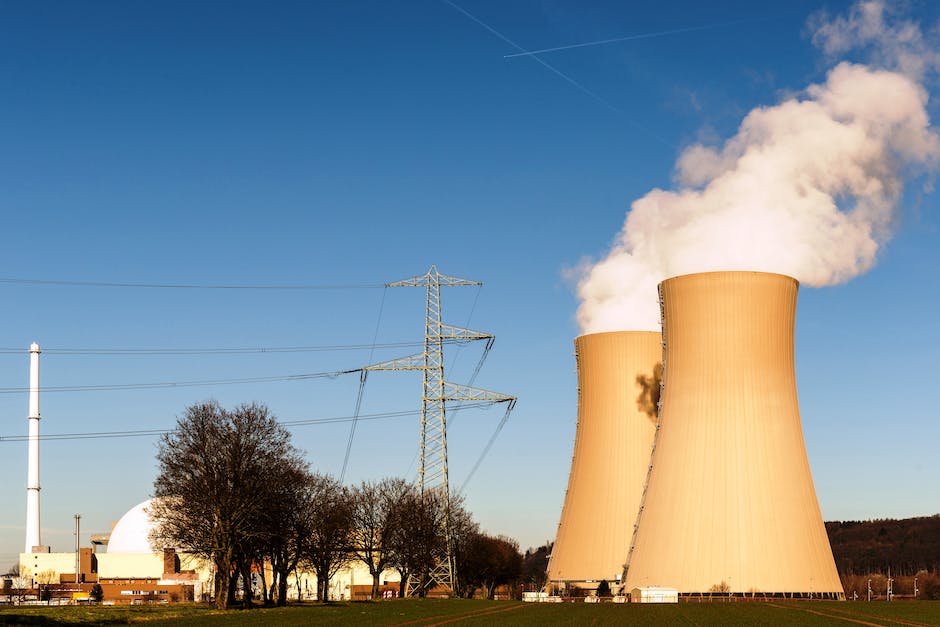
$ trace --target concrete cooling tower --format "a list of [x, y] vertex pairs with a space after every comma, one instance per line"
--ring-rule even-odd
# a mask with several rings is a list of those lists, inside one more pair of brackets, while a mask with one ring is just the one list
[[563, 582], [576, 587], [596, 588], [602, 578], [614, 585], [621, 576], [647, 472], [655, 428], [655, 410], [659, 387], [659, 366], [662, 356], [661, 334], [657, 332], [608, 332], [580, 336], [575, 341], [579, 391], [576, 436], [567, 492], [548, 570], [548, 580], [556, 584]]
[[756, 272], [714, 272], [673, 277], [659, 284], [663, 313], [664, 366], [662, 402], [651, 466], [624, 577], [625, 588], [663, 585], [687, 594], [714, 592], [805, 597], [844, 598], [816, 497], [802, 433], [794, 371], [794, 324], [798, 282], [787, 276]]

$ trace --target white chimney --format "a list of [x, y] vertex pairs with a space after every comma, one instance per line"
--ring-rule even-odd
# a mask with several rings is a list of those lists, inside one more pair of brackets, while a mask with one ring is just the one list
[[39, 356], [41, 351], [39, 345], [33, 341], [30, 347], [28, 435], [27, 511], [26, 524], [25, 553], [31, 553], [34, 546], [40, 546], [40, 506], [39, 495], [40, 491], [39, 470], [39, 422], [40, 418], [39, 401]]

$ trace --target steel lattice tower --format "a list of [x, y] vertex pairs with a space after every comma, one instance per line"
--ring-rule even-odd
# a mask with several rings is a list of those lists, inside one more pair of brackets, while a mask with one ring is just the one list
[[440, 290], [441, 286], [480, 286], [482, 282], [443, 275], [432, 265], [426, 274], [395, 282], [385, 283], [386, 287], [426, 287], [426, 305], [424, 351], [418, 354], [368, 366], [362, 370], [423, 370], [422, 405], [420, 432], [418, 481], [420, 492], [438, 491], [444, 503], [443, 532], [446, 539], [446, 555], [441, 555], [430, 575], [433, 580], [455, 591], [457, 586], [450, 522], [451, 518], [447, 444], [447, 426], [446, 407], [448, 401], [506, 402], [513, 406], [515, 397], [446, 381], [444, 375], [443, 344], [449, 340], [487, 340], [487, 351], [493, 343], [494, 335], [453, 326], [443, 323]]

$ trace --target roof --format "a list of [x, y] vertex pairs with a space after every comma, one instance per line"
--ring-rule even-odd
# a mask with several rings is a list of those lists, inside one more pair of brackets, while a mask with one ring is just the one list
[[154, 552], [150, 546], [148, 537], [154, 524], [147, 512], [147, 508], [153, 500], [149, 499], [132, 508], [122, 516], [112, 530], [108, 544], [108, 553], [143, 553], [150, 554]]

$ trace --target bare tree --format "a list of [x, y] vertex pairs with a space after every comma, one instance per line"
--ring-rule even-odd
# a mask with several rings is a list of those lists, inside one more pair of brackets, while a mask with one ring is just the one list
[[404, 480], [396, 478], [387, 478], [377, 482], [364, 482], [352, 490], [353, 516], [353, 524], [351, 540], [356, 557], [367, 566], [372, 577], [371, 597], [375, 599], [379, 597], [380, 574], [390, 567], [393, 555], [391, 539], [399, 522], [402, 504], [409, 488]]
[[309, 513], [311, 503], [314, 497], [309, 471], [305, 463], [295, 462], [275, 469], [263, 517], [263, 523], [268, 531], [265, 552], [271, 564], [272, 576], [270, 592], [265, 594], [266, 598], [273, 599], [276, 605], [281, 606], [286, 605], [289, 573], [295, 571], [302, 556], [301, 551], [306, 540], [314, 531]]
[[443, 521], [445, 510], [444, 498], [438, 490], [428, 490], [423, 493], [415, 486], [410, 486], [402, 500], [401, 514], [390, 542], [393, 564], [401, 576], [400, 592], [402, 596], [413, 591], [406, 590], [406, 583], [410, 577], [416, 581], [416, 591], [419, 596], [425, 596], [427, 588], [431, 585], [430, 572], [437, 561], [445, 554], [446, 544]]
[[523, 560], [523, 569], [522, 576], [524, 581], [529, 589], [540, 590], [545, 584], [547, 580], [547, 576], [548, 556], [551, 552], [554, 543], [548, 540], [543, 546], [536, 548], [529, 548], [525, 553]]
[[464, 556], [461, 566], [461, 575], [466, 595], [471, 597], [476, 588], [480, 588], [484, 598], [492, 599], [497, 586], [515, 582], [521, 577], [523, 558], [515, 541], [503, 536], [492, 536], [478, 532], [473, 534], [467, 540]]
[[172, 432], [163, 436], [159, 442], [157, 457], [159, 469], [154, 488], [155, 499], [147, 512], [156, 523], [150, 542], [156, 546], [173, 546], [202, 557], [214, 563], [216, 607], [226, 609], [234, 596], [235, 582], [232, 572], [250, 575], [250, 562], [258, 553], [255, 547], [266, 539], [267, 531], [262, 524], [272, 470], [299, 459], [298, 451], [290, 444], [290, 434], [280, 425], [266, 407], [256, 404], [244, 405], [227, 412], [214, 401], [189, 406]]
[[462, 563], [470, 540], [479, 532], [479, 524], [473, 520], [471, 513], [465, 508], [463, 496], [452, 494], [450, 501], [450, 518], [448, 524], [448, 529], [450, 537], [451, 548], [454, 558], [457, 571], [454, 578], [456, 583], [454, 592], [457, 596], [461, 596], [464, 580]]
[[308, 500], [305, 505], [305, 514], [310, 532], [301, 547], [301, 560], [315, 571], [317, 579], [317, 599], [324, 603], [329, 600], [329, 582], [340, 568], [354, 558], [351, 542], [352, 522], [352, 505], [349, 491], [334, 478], [326, 475], [312, 474], [307, 479], [309, 485]]
[[31, 591], [31, 583], [28, 570], [19, 563], [14, 563], [6, 573], [6, 577], [11, 580], [11, 585], [8, 596], [8, 600], [18, 602], [23, 602]]

